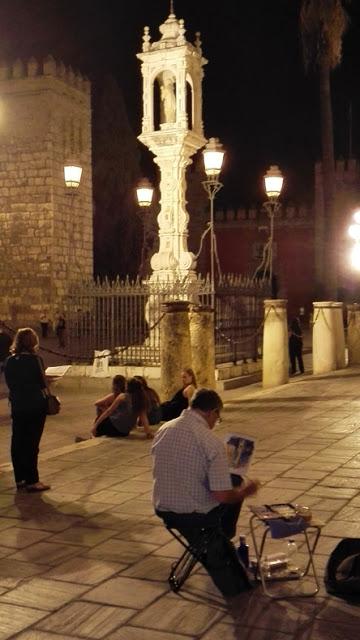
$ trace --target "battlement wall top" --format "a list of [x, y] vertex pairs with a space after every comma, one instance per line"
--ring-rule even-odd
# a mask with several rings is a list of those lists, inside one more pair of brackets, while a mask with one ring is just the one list
[[66, 67], [62, 62], [58, 62], [50, 55], [43, 60], [39, 62], [36, 58], [32, 57], [26, 62], [20, 59], [17, 60], [13, 63], [0, 62], [0, 83], [7, 81], [26, 79], [32, 79], [40, 77], [51, 77], [56, 78], [64, 83], [64, 84], [77, 90], [84, 94], [89, 95], [91, 88], [90, 82], [87, 77], [82, 75], [77, 70], [76, 72], [70, 67]]
[[[221, 223], [225, 223], [250, 224], [248, 223], [263, 221], [267, 216], [265, 209], [261, 206], [255, 206], [247, 208], [240, 208], [234, 209], [216, 210], [215, 215], [216, 222]], [[306, 205], [297, 206], [289, 204], [280, 208], [276, 215], [276, 219], [284, 221], [313, 222], [313, 209]]]

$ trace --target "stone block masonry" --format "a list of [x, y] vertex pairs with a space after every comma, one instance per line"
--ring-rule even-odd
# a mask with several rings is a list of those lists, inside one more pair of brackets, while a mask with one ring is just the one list
[[[33, 58], [25, 65], [19, 60], [11, 66], [0, 66], [0, 318], [16, 325], [38, 322], [39, 316], [44, 309], [51, 316], [64, 307], [64, 298], [72, 282], [91, 277], [93, 273], [93, 229], [91, 150], [91, 121], [90, 84], [86, 79], [49, 57], [40, 64]], [[82, 164], [83, 172], [80, 186], [77, 192], [71, 195], [65, 190], [63, 166], [70, 161]]]

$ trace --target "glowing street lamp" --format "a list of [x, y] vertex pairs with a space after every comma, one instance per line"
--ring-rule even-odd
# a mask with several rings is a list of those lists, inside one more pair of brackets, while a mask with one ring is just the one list
[[282, 173], [277, 165], [271, 165], [264, 177], [265, 191], [267, 196], [270, 201], [275, 200], [277, 201], [281, 193], [284, 179]]
[[151, 205], [153, 196], [154, 189], [150, 182], [147, 178], [143, 178], [139, 183], [136, 188], [136, 192], [138, 204], [141, 207], [147, 208]]
[[214, 224], [214, 201], [216, 195], [223, 185], [219, 180], [219, 176], [222, 168], [225, 153], [223, 147], [218, 138], [211, 137], [203, 151], [204, 164], [205, 172], [208, 179], [202, 182], [204, 188], [207, 193], [210, 203], [210, 221], [208, 229], [210, 232], [210, 273], [211, 295], [211, 308], [215, 309], [215, 262], [216, 244]]
[[141, 255], [141, 262], [139, 268], [139, 274], [141, 278], [144, 274], [143, 274], [145, 263], [146, 239], [147, 229], [147, 223], [146, 218], [143, 214], [151, 206], [153, 197], [154, 189], [151, 183], [147, 178], [141, 179], [136, 188], [137, 201], [140, 208], [138, 212], [139, 217], [141, 217], [143, 226], [143, 237]]
[[78, 189], [80, 185], [82, 174], [82, 167], [78, 164], [70, 163], [64, 166], [64, 176], [65, 184], [68, 190], [72, 193]]
[[350, 256], [350, 261], [353, 268], [360, 271], [360, 209], [353, 212], [353, 217], [354, 223], [349, 226], [348, 231], [349, 236], [355, 241], [355, 245], [352, 250]]

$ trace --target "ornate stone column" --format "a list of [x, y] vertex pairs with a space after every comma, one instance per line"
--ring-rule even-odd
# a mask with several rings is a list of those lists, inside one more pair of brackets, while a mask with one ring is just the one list
[[214, 329], [214, 314], [210, 307], [193, 306], [190, 313], [190, 335], [192, 359], [192, 367], [196, 376], [198, 386], [215, 389], [215, 352]]
[[268, 388], [278, 386], [287, 383], [289, 379], [288, 335], [287, 320], [287, 300], [274, 299], [264, 301], [265, 316], [263, 342], [263, 379], [262, 383], [264, 388]]
[[191, 366], [191, 352], [189, 322], [189, 304], [184, 301], [176, 301], [174, 302], [164, 303], [163, 308], [165, 315], [161, 320], [160, 329], [160, 341], [161, 349], [160, 353], [161, 363], [161, 394], [163, 400], [168, 400], [181, 387], [180, 374], [183, 369]]
[[[169, 289], [173, 283], [187, 281], [190, 285], [196, 278], [196, 262], [194, 254], [187, 249], [189, 215], [186, 208], [186, 167], [192, 162], [191, 158], [206, 142], [203, 132], [202, 111], [202, 89], [203, 67], [207, 61], [203, 58], [199, 36], [193, 44], [186, 40], [184, 20], [177, 19], [171, 8], [171, 13], [159, 28], [161, 36], [159, 40], [152, 41], [148, 26], [144, 30], [142, 52], [137, 55], [141, 62], [141, 70], [143, 78], [143, 109], [142, 130], [139, 140], [148, 147], [154, 155], [154, 161], [160, 168], [161, 209], [158, 216], [159, 232], [159, 250], [151, 257], [152, 272], [151, 283], [169, 283]], [[189, 292], [185, 291], [184, 297], [190, 297]]]
[[331, 301], [313, 302], [313, 373], [316, 375], [330, 372], [337, 369], [336, 330], [335, 310]]
[[360, 364], [360, 304], [354, 304], [352, 305], [348, 305], [348, 322], [347, 337], [348, 355], [348, 359], [349, 365], [355, 365]]
[[346, 367], [345, 348], [345, 334], [344, 330], [343, 307], [343, 302], [333, 302], [333, 308], [335, 327], [335, 337], [336, 359], [336, 368], [341, 369]]

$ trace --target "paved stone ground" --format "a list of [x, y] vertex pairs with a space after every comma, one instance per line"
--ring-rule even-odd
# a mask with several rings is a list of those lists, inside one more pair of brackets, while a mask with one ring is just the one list
[[[63, 398], [63, 413], [49, 419], [43, 441], [40, 466], [42, 480], [51, 482], [53, 490], [43, 495], [14, 493], [12, 475], [7, 464], [0, 466], [0, 640], [16, 637], [20, 640], [68, 640], [72, 638], [119, 640], [179, 640], [184, 639], [221, 640], [342, 640], [358, 636], [360, 608], [328, 596], [323, 588], [316, 598], [271, 601], [263, 596], [259, 588], [236, 598], [231, 605], [225, 602], [200, 566], [178, 596], [169, 592], [166, 580], [171, 562], [179, 553], [178, 545], [169, 536], [153, 513], [150, 500], [151, 476], [150, 444], [138, 432], [125, 440], [98, 439], [77, 445], [72, 444], [73, 435], [80, 430], [84, 431], [92, 416], [90, 395], [67, 394]], [[309, 505], [324, 524], [315, 561], [322, 576], [328, 555], [343, 536], [360, 536], [360, 369], [350, 369], [321, 377], [294, 377], [290, 384], [271, 391], [262, 391], [258, 385], [223, 393], [226, 405], [219, 435], [232, 431], [253, 434], [258, 441], [251, 475], [260, 477], [264, 484], [256, 503], [295, 501]], [[9, 434], [6, 401], [0, 402], [0, 462], [6, 463]], [[239, 530], [248, 534], [249, 511], [244, 505]], [[305, 556], [299, 542], [299, 558]]]

